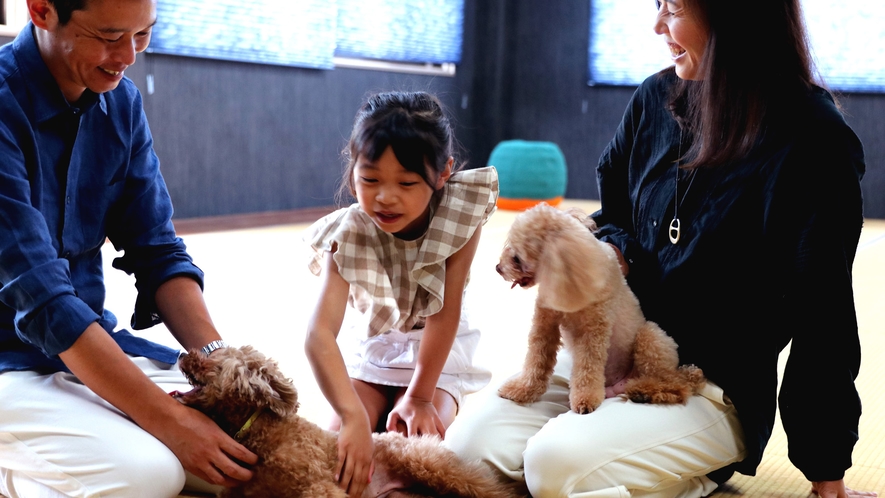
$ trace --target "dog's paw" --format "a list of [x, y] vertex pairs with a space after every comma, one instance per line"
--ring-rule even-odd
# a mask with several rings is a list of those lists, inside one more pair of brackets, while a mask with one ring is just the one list
[[569, 393], [570, 406], [573, 412], [580, 414], [587, 414], [593, 412], [601, 404], [605, 397], [604, 388], [601, 393], [597, 392], [588, 393], [590, 392], [580, 393], [574, 390]]
[[697, 393], [700, 389], [706, 383], [706, 379], [701, 369], [694, 365], [683, 365], [678, 368], [678, 372], [682, 377], [692, 388], [692, 393]]
[[524, 405], [535, 402], [547, 391], [547, 385], [540, 383], [530, 383], [526, 381], [521, 377], [515, 377], [505, 382], [498, 390], [498, 395], [503, 398], [511, 400], [519, 404]]

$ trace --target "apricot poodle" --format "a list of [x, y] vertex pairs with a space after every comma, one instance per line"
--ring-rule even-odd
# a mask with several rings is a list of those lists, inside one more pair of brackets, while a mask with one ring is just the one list
[[[243, 486], [223, 490], [220, 496], [230, 497], [345, 498], [346, 494], [337, 484], [333, 474], [337, 460], [337, 435], [297, 415], [297, 392], [291, 380], [284, 377], [275, 362], [250, 346], [218, 349], [209, 356], [193, 350], [181, 359], [179, 366], [195, 389], [185, 393], [172, 393], [179, 401], [205, 413], [242, 444], [259, 456], [259, 462], [253, 467], [254, 477]], [[375, 434], [375, 474], [362, 497], [410, 497], [433, 496], [484, 498], [508, 498], [514, 495], [494, 478], [487, 467], [479, 463], [467, 463], [440, 445], [437, 437], [405, 437], [397, 433]]]
[[537, 295], [527, 354], [522, 372], [504, 383], [499, 390], [499, 395], [521, 404], [536, 402], [546, 390], [555, 365], [557, 351], [563, 343], [575, 359], [570, 379], [570, 408], [580, 414], [593, 412], [606, 397], [606, 387], [615, 394], [615, 386], [624, 386], [626, 395], [631, 401], [649, 403], [683, 403], [705, 383], [701, 370], [693, 366], [678, 367], [677, 344], [654, 323], [646, 320], [635, 297], [624, 278], [614, 248], [594, 237], [596, 226], [592, 219], [578, 209], [563, 211], [545, 204], [540, 204], [517, 216], [512, 225], [497, 270], [505, 279], [524, 288], [537, 285]]

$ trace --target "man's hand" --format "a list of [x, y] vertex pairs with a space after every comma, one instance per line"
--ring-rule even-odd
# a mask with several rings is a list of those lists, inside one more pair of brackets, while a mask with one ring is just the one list
[[226, 434], [206, 415], [182, 405], [167, 394], [144, 374], [125, 354], [107, 333], [96, 323], [92, 323], [71, 347], [59, 355], [71, 371], [88, 387], [101, 397], [128, 415], [143, 429], [165, 444], [178, 458], [185, 469], [211, 483], [232, 486], [251, 478], [252, 472], [238, 464], [234, 459], [249, 465], [257, 462], [257, 457]]
[[209, 417], [194, 409], [181, 405], [174, 414], [170, 414], [169, 420], [155, 436], [173, 452], [186, 470], [209, 483], [228, 487], [237, 486], [252, 478], [253, 472], [243, 466], [257, 463], [258, 457], [225, 433]]

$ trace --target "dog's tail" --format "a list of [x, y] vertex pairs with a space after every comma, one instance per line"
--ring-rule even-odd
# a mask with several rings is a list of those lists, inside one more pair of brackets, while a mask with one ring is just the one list
[[627, 398], [635, 402], [665, 404], [685, 403], [690, 396], [699, 392], [706, 381], [701, 369], [693, 365], [678, 366], [678, 355], [676, 342], [653, 322], [646, 322], [637, 335], [634, 345], [634, 378], [629, 381], [626, 387]]
[[433, 495], [466, 498], [515, 498], [526, 495], [517, 494], [516, 485], [502, 483], [496, 479], [489, 468], [480, 462], [467, 462], [461, 459], [452, 451], [440, 445], [439, 438], [430, 436], [404, 437], [397, 433], [387, 433], [375, 435], [375, 462], [383, 462], [388, 468], [389, 474], [412, 484], [414, 489], [432, 493]]

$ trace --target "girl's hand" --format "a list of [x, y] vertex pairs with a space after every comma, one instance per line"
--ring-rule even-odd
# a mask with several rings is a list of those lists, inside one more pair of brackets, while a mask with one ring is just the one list
[[410, 396], [403, 396], [388, 416], [387, 430], [391, 432], [395, 431], [409, 437], [419, 435], [436, 435], [444, 439], [446, 429], [435, 407], [431, 401], [417, 399]]
[[837, 481], [818, 481], [812, 482], [812, 492], [823, 498], [851, 498], [874, 497], [878, 497], [878, 493], [874, 492], [858, 491], [852, 490], [846, 487], [842, 479]]
[[350, 497], [359, 498], [368, 484], [374, 471], [374, 464], [373, 460], [374, 446], [367, 418], [361, 422], [342, 419], [341, 429], [338, 436], [338, 460], [335, 471], [335, 476], [341, 488], [347, 492]]

